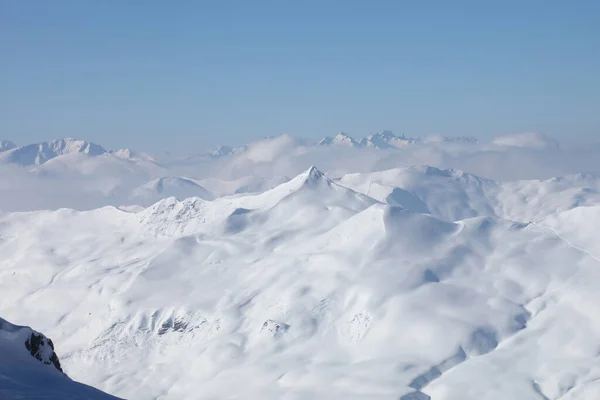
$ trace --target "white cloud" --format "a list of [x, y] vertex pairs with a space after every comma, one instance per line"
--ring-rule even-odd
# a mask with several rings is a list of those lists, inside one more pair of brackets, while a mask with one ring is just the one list
[[535, 149], [558, 148], [558, 142], [548, 136], [535, 132], [527, 132], [523, 133], [520, 133], [495, 137], [492, 143], [499, 146], [507, 146], [525, 148]]
[[[401, 149], [348, 148], [339, 146], [313, 146], [288, 135], [259, 140], [249, 145], [247, 149], [233, 155], [215, 158], [205, 157], [192, 158], [184, 164], [162, 166], [143, 160], [129, 160], [108, 155], [93, 157], [85, 154], [65, 155], [32, 170], [8, 164], [0, 164], [0, 209], [8, 211], [66, 207], [84, 209], [108, 205], [120, 205], [128, 202], [133, 189], [152, 180], [166, 176], [200, 179], [212, 178], [225, 181], [254, 182], [248, 187], [262, 187], [270, 182], [281, 182], [302, 172], [311, 165], [315, 165], [330, 176], [337, 177], [348, 173], [367, 172], [419, 165], [427, 165], [443, 169], [454, 168], [487, 178], [497, 180], [542, 179], [582, 172], [600, 172], [600, 146], [575, 149], [559, 147], [555, 141], [542, 135], [527, 133], [497, 137], [487, 144], [440, 140], [414, 143]], [[232, 192], [245, 185], [214, 185], [224, 187], [232, 187]]]

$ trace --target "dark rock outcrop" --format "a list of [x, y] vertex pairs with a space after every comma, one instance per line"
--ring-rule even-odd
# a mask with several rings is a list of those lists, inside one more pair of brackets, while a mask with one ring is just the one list
[[43, 335], [36, 332], [32, 332], [29, 338], [25, 342], [25, 347], [33, 357], [47, 365], [54, 365], [55, 368], [61, 372], [63, 372], [58, 357], [54, 351], [54, 343]]

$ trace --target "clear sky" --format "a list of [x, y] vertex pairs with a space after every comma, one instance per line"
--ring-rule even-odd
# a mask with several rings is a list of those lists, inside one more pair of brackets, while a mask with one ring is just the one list
[[431, 134], [489, 136], [524, 131], [539, 131], [563, 140], [600, 137], [600, 1], [527, 0], [521, 1], [403, 1], [399, 0], [247, 1], [207, 0], [182, 1], [0, 0], [0, 136], [22, 144], [66, 136], [92, 140], [110, 148], [127, 146], [146, 150], [171, 149], [201, 150], [219, 144], [241, 144], [258, 137], [288, 133], [312, 139], [342, 131], [359, 137], [385, 129], [418, 137]]

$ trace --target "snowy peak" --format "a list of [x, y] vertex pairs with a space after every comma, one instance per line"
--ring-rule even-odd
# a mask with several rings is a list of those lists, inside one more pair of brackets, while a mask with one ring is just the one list
[[396, 148], [402, 148], [413, 143], [418, 142], [418, 139], [408, 138], [403, 135], [399, 136], [395, 136], [391, 131], [386, 130], [359, 140], [358, 141], [345, 133], [340, 133], [334, 137], [326, 137], [319, 141], [317, 145], [326, 146], [334, 146], [360, 148], [391, 149]]
[[148, 161], [155, 162], [152, 156], [146, 153], [134, 151], [130, 149], [126, 148], [127, 149], [111, 150], [107, 152], [116, 157], [124, 159], [136, 159]]
[[356, 147], [361, 147], [358, 141], [346, 134], [341, 132], [334, 137], [326, 137], [319, 141], [317, 145], [326, 146], [333, 145], [333, 146]]
[[64, 138], [46, 142], [17, 147], [2, 152], [0, 156], [0, 161], [19, 164], [24, 166], [35, 165], [40, 165], [58, 156], [73, 153], [82, 153], [94, 156], [106, 153], [105, 149], [98, 145], [90, 142], [68, 138]]
[[320, 171], [314, 166], [311, 166], [308, 170], [303, 173], [303, 174], [306, 178], [306, 182], [315, 182], [323, 178], [324, 178], [324, 174]]
[[147, 161], [155, 163], [154, 159], [148, 154], [127, 149], [112, 150], [108, 151], [101, 146], [92, 142], [70, 138], [64, 138], [45, 142], [16, 147], [13, 142], [5, 141], [0, 142], [0, 162], [19, 164], [23, 166], [28, 166], [41, 165], [57, 157], [69, 154], [79, 153], [91, 156], [98, 156], [107, 154], [121, 159], [139, 161]]
[[77, 140], [72, 138], [64, 138], [55, 140], [38, 145], [41, 150], [48, 150], [51, 154], [60, 155], [78, 152], [93, 155], [98, 155], [106, 153], [105, 149], [98, 145], [93, 143], [81, 140]]
[[399, 137], [394, 135], [391, 131], [387, 130], [376, 134], [371, 135], [365, 138], [361, 139], [360, 143], [362, 146], [375, 148], [379, 149], [394, 148], [401, 148], [416, 142], [418, 141], [417, 139], [407, 138], [403, 135]]
[[347, 207], [356, 210], [361, 210], [377, 202], [377, 201], [367, 196], [357, 192], [347, 187], [341, 186], [331, 180], [322, 172], [314, 166], [311, 167], [290, 181], [266, 193], [272, 193], [276, 198], [278, 194], [284, 194], [279, 198], [283, 199], [293, 194], [296, 198], [309, 199], [305, 201], [315, 204], [334, 204], [338, 206]]
[[288, 186], [295, 187], [299, 189], [303, 187], [313, 187], [324, 184], [329, 184], [334, 183], [326, 177], [324, 173], [319, 170], [314, 166], [311, 167], [284, 185]]
[[5, 140], [1, 140], [3, 141], [0, 141], [0, 152], [13, 149], [13, 148], [17, 147], [13, 142]]

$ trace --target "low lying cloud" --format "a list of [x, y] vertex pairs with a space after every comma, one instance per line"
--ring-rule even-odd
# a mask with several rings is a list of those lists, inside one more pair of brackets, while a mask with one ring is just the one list
[[441, 137], [412, 144], [400, 149], [383, 149], [309, 145], [302, 141], [288, 135], [260, 140], [250, 144], [247, 149], [228, 156], [218, 157], [192, 156], [184, 163], [155, 163], [147, 161], [130, 161], [109, 155], [97, 156], [57, 157], [49, 165], [31, 169], [10, 164], [0, 164], [0, 211], [22, 211], [46, 208], [52, 209], [63, 207], [86, 209], [109, 205], [127, 205], [135, 189], [151, 180], [167, 176], [203, 180], [210, 178], [231, 183], [214, 186], [230, 188], [231, 194], [239, 189], [234, 182], [243, 183], [245, 190], [253, 187], [268, 188], [268, 182], [281, 182], [298, 174], [313, 164], [332, 177], [339, 177], [345, 174], [367, 172], [420, 165], [427, 165], [443, 169], [454, 168], [493, 180], [547, 179], [551, 177], [585, 172], [600, 173], [600, 146], [589, 146], [582, 148], [561, 148], [555, 140], [539, 134], [526, 133], [499, 137], [488, 143], [449, 141]]
[[[311, 165], [315, 165], [329, 175], [337, 177], [349, 173], [366, 172], [419, 165], [428, 165], [443, 169], [454, 168], [495, 180], [541, 179], [583, 172], [600, 172], [600, 147], [590, 147], [575, 149], [562, 149], [555, 140], [540, 134], [526, 133], [499, 137], [488, 143], [456, 142], [445, 141], [441, 139], [424, 141], [399, 149], [354, 148], [342, 146], [307, 146], [289, 136], [263, 140], [251, 146], [247, 153], [242, 153], [233, 157], [214, 161], [219, 168], [210, 168], [220, 179], [236, 179], [250, 175], [268, 178], [276, 176], [293, 176], [301, 172]], [[202, 174], [200, 170], [195, 171]]]
[[497, 146], [506, 146], [533, 149], [554, 149], [559, 148], [558, 142], [542, 134], [534, 132], [524, 132], [526, 133], [521, 133], [496, 137], [491, 143]]

